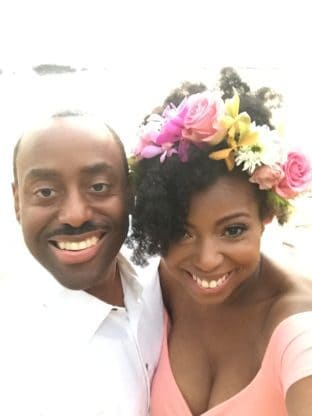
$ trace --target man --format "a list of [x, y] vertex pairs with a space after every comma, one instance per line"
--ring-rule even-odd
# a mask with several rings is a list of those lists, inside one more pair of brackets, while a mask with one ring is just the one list
[[127, 163], [123, 147], [116, 133], [108, 126], [90, 117], [71, 114], [58, 114], [25, 133], [16, 146], [14, 154], [14, 179], [13, 188], [16, 217], [21, 225], [25, 242], [32, 255], [51, 273], [60, 284], [41, 299], [37, 306], [30, 301], [19, 317], [18, 327], [21, 328], [23, 349], [16, 341], [9, 353], [17, 360], [11, 368], [10, 377], [3, 383], [8, 394], [5, 394], [8, 408], [4, 414], [11, 415], [17, 407], [23, 415], [75, 416], [80, 415], [134, 416], [147, 415], [149, 406], [149, 385], [159, 356], [162, 321], [162, 306], [158, 283], [146, 275], [140, 280], [128, 262], [119, 252], [128, 231], [128, 215], [132, 200]]

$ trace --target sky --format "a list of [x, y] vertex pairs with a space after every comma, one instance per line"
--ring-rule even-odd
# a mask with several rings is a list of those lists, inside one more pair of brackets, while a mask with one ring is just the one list
[[212, 70], [225, 66], [260, 68], [267, 70], [278, 69], [281, 73], [281, 85], [289, 97], [289, 103], [298, 102], [293, 107], [298, 107], [300, 101], [312, 92], [310, 80], [310, 41], [312, 33], [307, 0], [289, 2], [266, 0], [257, 1], [253, 0], [195, 0], [189, 1], [177, 0], [0, 0], [0, 68], [19, 72], [29, 70], [33, 65], [52, 62], [91, 68], [107, 68], [121, 78], [126, 76], [139, 85], [144, 79], [157, 85], [182, 76], [192, 77], [202, 68]]
[[33, 106], [36, 100], [40, 103], [50, 99], [51, 90], [44, 96], [32, 93], [31, 83], [25, 76], [31, 72], [32, 66], [44, 63], [56, 63], [88, 68], [94, 71], [98, 80], [99, 70], [106, 71], [108, 83], [102, 85], [101, 92], [103, 99], [97, 93], [95, 84], [90, 87], [89, 98], [102, 104], [106, 94], [116, 102], [125, 103], [128, 108], [146, 105], [146, 112], [150, 109], [157, 91], [163, 94], [183, 79], [207, 81], [204, 77], [216, 73], [222, 66], [232, 66], [241, 69], [248, 68], [253, 75], [253, 83], [257, 86], [269, 85], [283, 93], [285, 100], [285, 121], [289, 126], [289, 131], [299, 137], [306, 136], [306, 127], [302, 121], [310, 118], [310, 97], [312, 93], [310, 77], [310, 42], [312, 31], [307, 1], [286, 2], [267, 0], [191, 0], [75, 0], [0, 0], [0, 68], [5, 73], [25, 74], [11, 84], [0, 84], [0, 94], [6, 101], [1, 108], [3, 112], [7, 104], [12, 107], [26, 102], [25, 108]]
[[232, 66], [240, 68], [261, 68], [264, 74], [280, 71], [280, 77], [273, 80], [282, 89], [291, 112], [298, 109], [308, 117], [308, 98], [312, 91], [310, 79], [310, 42], [312, 31], [307, 1], [286, 2], [267, 0], [214, 0], [156, 0], [0, 0], [0, 68], [17, 72], [30, 70], [33, 65], [50, 62], [92, 68], [106, 68], [118, 78], [122, 85], [125, 80], [131, 79], [131, 83], [148, 91], [144, 82], [152, 88], [175, 82], [183, 78], [197, 78], [206, 70], [214, 71], [223, 66]]
[[2, 0], [0, 8], [1, 60], [10, 65], [24, 65], [45, 60], [76, 62], [83, 65], [100, 63], [113, 66], [130, 65], [131, 68], [154, 66], [160, 68], [174, 62], [185, 65], [231, 63], [235, 65], [264, 65], [275, 66], [297, 64], [293, 61], [301, 48], [308, 45], [307, 34], [308, 23], [307, 2], [302, 0], [286, 5], [283, 1], [225, 0], [212, 1], [208, 0], [179, 1], [175, 0], [108, 0], [78, 0], [74, 1], [62, 0]]

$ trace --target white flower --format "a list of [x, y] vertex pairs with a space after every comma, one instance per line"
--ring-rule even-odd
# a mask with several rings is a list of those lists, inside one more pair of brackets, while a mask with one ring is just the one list
[[287, 154], [283, 141], [283, 140], [276, 130], [271, 130], [266, 126], [257, 126], [256, 129], [259, 135], [258, 138], [259, 147], [261, 148], [261, 159], [263, 164], [273, 167], [279, 164], [283, 164], [286, 160]]
[[246, 147], [242, 147], [236, 152], [235, 159], [235, 164], [238, 166], [242, 164], [243, 164], [242, 170], [245, 171], [247, 170], [249, 174], [252, 174], [256, 168], [256, 167], [261, 165], [262, 163], [260, 155], [260, 152], [255, 152], [252, 148], [251, 146], [244, 146]]
[[285, 148], [284, 150], [282, 140], [275, 130], [271, 130], [266, 126], [254, 126], [253, 129], [258, 132], [258, 140], [256, 144], [251, 146], [242, 146], [236, 151], [235, 158], [236, 166], [243, 165], [242, 170], [246, 171], [250, 174], [252, 174], [258, 166], [265, 165], [272, 167], [276, 167], [280, 164], [283, 164], [286, 158]]

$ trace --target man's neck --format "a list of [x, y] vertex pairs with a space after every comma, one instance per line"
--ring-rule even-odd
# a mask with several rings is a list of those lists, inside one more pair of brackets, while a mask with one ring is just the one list
[[117, 261], [113, 273], [112, 278], [104, 283], [94, 287], [87, 290], [86, 291], [90, 294], [107, 303], [118, 306], [124, 306], [124, 296], [120, 273]]

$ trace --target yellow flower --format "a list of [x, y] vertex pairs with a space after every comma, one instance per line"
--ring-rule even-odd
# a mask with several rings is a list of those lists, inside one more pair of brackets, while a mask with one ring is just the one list
[[239, 108], [240, 102], [239, 97], [236, 93], [233, 98], [226, 100], [225, 105], [226, 110], [225, 115], [221, 118], [220, 123], [227, 131], [227, 136], [226, 141], [228, 145], [228, 148], [213, 152], [208, 156], [215, 160], [220, 160], [224, 159], [229, 170], [233, 170], [235, 163], [234, 154], [239, 147], [246, 146], [251, 146], [256, 144], [258, 139], [258, 132], [252, 130], [252, 126], [250, 116], [245, 112], [239, 114]]

